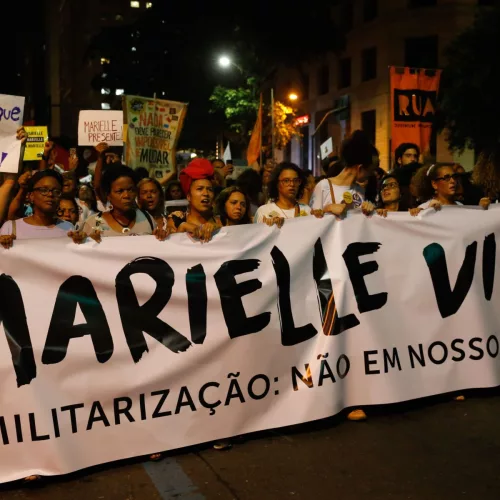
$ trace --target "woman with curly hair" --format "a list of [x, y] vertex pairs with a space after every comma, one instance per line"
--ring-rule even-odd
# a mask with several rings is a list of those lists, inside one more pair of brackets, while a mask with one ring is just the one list
[[[450, 163], [437, 163], [430, 166], [429, 168], [425, 166], [419, 169], [412, 180], [412, 189], [418, 199], [421, 203], [418, 208], [423, 210], [431, 207], [437, 210], [444, 205], [463, 205], [457, 199], [461, 174], [454, 171], [454, 164]], [[483, 208], [487, 208], [489, 204], [489, 200], [481, 199], [480, 204]]]
[[232, 186], [223, 190], [216, 199], [216, 211], [223, 226], [232, 226], [236, 225], [247, 224], [251, 222], [249, 208], [250, 210], [250, 200], [242, 189], [236, 186]]
[[269, 196], [271, 201], [258, 209], [254, 218], [254, 223], [264, 223], [270, 226], [275, 225], [281, 228], [286, 219], [289, 219], [313, 214], [317, 216], [322, 216], [322, 210], [312, 211], [310, 207], [297, 202], [302, 197], [305, 185], [307, 180], [304, 172], [296, 165], [292, 163], [284, 162], [278, 165], [272, 172], [268, 187]]
[[484, 197], [481, 201], [480, 204], [486, 203], [485, 197], [491, 202], [499, 202], [500, 196], [500, 145], [497, 145], [492, 152], [482, 152], [473, 170], [472, 177], [472, 182], [481, 189]]

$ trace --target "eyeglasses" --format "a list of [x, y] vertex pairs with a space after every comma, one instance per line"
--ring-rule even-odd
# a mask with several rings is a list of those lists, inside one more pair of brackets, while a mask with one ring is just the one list
[[288, 178], [283, 179], [279, 179], [279, 182], [283, 184], [284, 186], [295, 185], [300, 185], [301, 181], [301, 179], [297, 177], [292, 179]]
[[382, 186], [382, 190], [398, 188], [399, 186], [400, 185], [396, 182], [393, 182], [385, 184]]
[[34, 188], [33, 191], [35, 191], [39, 192], [42, 196], [46, 197], [50, 194], [57, 198], [61, 196], [62, 192], [60, 189], [52, 189], [44, 187], [40, 187], [38, 188]]
[[453, 174], [448, 174], [442, 177], [438, 177], [434, 180], [437, 181], [443, 181], [448, 182], [452, 179], [456, 181], [457, 180], [461, 177], [461, 174], [455, 173]]

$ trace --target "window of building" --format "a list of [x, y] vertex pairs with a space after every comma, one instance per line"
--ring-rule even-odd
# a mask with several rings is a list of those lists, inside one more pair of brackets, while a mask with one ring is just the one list
[[318, 95], [323, 95], [328, 93], [329, 91], [329, 69], [328, 65], [324, 65], [319, 68], [318, 73]]
[[362, 52], [362, 81], [366, 81], [377, 78], [377, 50], [376, 46], [371, 48], [365, 49]]
[[341, 10], [341, 29], [345, 32], [352, 30], [353, 26], [354, 13], [353, 8], [353, 3], [351, 0], [347, 0], [342, 3]]
[[146, 2], [146, 9], [149, 9], [153, 7], [153, 3], [151, 2]]
[[104, 110], [110, 110], [111, 108], [110, 103], [103, 102], [102, 104], [101, 102], [101, 109]]
[[363, 5], [363, 18], [364, 22], [368, 22], [371, 21], [377, 17], [378, 13], [378, 0], [364, 0]]
[[413, 68], [427, 68], [432, 69], [438, 67], [438, 36], [430, 36], [426, 37], [409, 38], [405, 40], [405, 66]]
[[133, 8], [140, 8], [140, 1], [136, 0], [131, 0], [130, 3], [130, 7]]
[[340, 61], [339, 68], [339, 88], [345, 88], [351, 86], [351, 58], [345, 58]]
[[124, 95], [124, 89], [116, 89], [115, 91], [115, 95], [118, 96]]
[[100, 62], [101, 60], [101, 64], [110, 64], [110, 60], [108, 58], [102, 57], [101, 56]]
[[101, 94], [104, 95], [109, 95], [111, 92], [112, 91], [108, 88], [101, 88]]
[[371, 142], [374, 146], [376, 142], [376, 110], [370, 110], [361, 113], [361, 127]]
[[409, 7], [412, 8], [418, 8], [423, 7], [434, 6], [437, 4], [437, 0], [408, 0]]

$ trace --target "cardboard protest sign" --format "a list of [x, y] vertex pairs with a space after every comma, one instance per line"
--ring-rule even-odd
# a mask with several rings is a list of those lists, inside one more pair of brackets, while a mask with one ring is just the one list
[[150, 176], [157, 179], [162, 177], [173, 168], [175, 160], [175, 150], [182, 128], [188, 104], [178, 102], [147, 98], [136, 96], [125, 96], [124, 103], [125, 122], [128, 127], [126, 145], [126, 164], [132, 168], [145, 167], [150, 172]]
[[333, 141], [331, 137], [330, 137], [323, 143], [322, 143], [320, 147], [321, 151], [321, 159], [323, 160], [329, 156], [333, 151]]
[[48, 126], [26, 126], [24, 127], [28, 137], [24, 154], [24, 161], [36, 161], [41, 159], [43, 154], [44, 146], [45, 143], [48, 139]]
[[16, 131], [23, 125], [23, 115], [25, 98], [18, 96], [0, 95], [0, 173], [18, 173], [21, 150], [21, 141], [16, 139]]
[[123, 111], [99, 110], [82, 110], [79, 115], [78, 136], [78, 145], [85, 146], [94, 146], [102, 142], [106, 143], [110, 146], [123, 146]]

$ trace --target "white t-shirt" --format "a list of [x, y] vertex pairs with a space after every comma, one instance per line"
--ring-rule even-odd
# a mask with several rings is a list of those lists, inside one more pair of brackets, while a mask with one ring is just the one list
[[[328, 179], [322, 179], [316, 186], [311, 197], [310, 203], [311, 209], [323, 209], [328, 205], [332, 203], [330, 188]], [[335, 203], [338, 204], [342, 203], [344, 192], [350, 192], [353, 200], [351, 208], [360, 208], [362, 203], [364, 202], [364, 190], [356, 184], [352, 186], [339, 186], [332, 183], [333, 190], [335, 198]]]
[[[54, 226], [50, 227], [30, 225], [23, 220], [25, 219], [18, 219], [15, 221], [16, 225], [16, 239], [43, 239], [67, 237], [67, 232], [75, 230], [72, 224], [66, 221], [58, 220]], [[13, 221], [6, 221], [0, 230], [0, 235], [9, 235], [13, 234]]]
[[[296, 212], [295, 208], [284, 210], [279, 207], [274, 202], [270, 202], [266, 204], [261, 206], [260, 206], [255, 214], [254, 219], [254, 223], [262, 223], [265, 216], [267, 218], [278, 217], [286, 219], [291, 219], [295, 218], [295, 214]], [[309, 206], [299, 203], [299, 216], [307, 216], [311, 214], [311, 209]]]
[[[425, 209], [431, 208], [430, 207], [430, 203], [434, 200], [430, 200], [418, 206], [418, 208]], [[454, 201], [455, 205], [459, 205], [462, 206], [464, 205], [460, 202], [458, 201]]]

